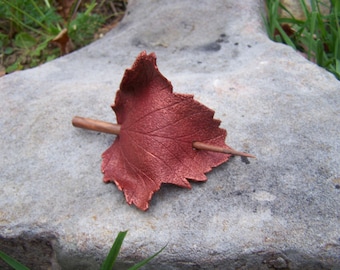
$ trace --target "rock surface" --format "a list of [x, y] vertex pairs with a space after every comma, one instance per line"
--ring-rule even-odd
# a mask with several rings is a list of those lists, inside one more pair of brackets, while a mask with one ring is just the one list
[[[324, 70], [306, 60], [287, 46], [271, 42], [267, 37], [262, 23], [263, 3], [259, 0], [234, 1], [130, 0], [126, 17], [119, 26], [100, 40], [81, 50], [36, 68], [16, 73], [0, 78], [1, 135], [0, 192], [0, 250], [12, 255], [33, 269], [98, 269], [119, 230], [129, 230], [120, 255], [117, 270], [150, 255], [167, 244], [166, 249], [148, 265], [147, 269], [338, 269], [340, 265], [340, 144], [339, 136], [340, 118], [340, 82]], [[237, 157], [208, 173], [208, 181], [203, 184], [193, 183], [191, 191], [172, 186], [164, 186], [153, 196], [149, 211], [143, 212], [126, 204], [122, 193], [112, 184], [103, 184], [100, 170], [101, 154], [113, 142], [114, 136], [76, 129], [71, 126], [72, 116], [78, 115], [114, 122], [115, 117], [110, 107], [125, 69], [129, 68], [141, 50], [157, 53], [159, 70], [172, 82], [175, 92], [194, 94], [196, 99], [216, 111], [215, 115], [228, 131], [227, 143], [236, 149], [254, 154], [257, 158], [249, 163]]]

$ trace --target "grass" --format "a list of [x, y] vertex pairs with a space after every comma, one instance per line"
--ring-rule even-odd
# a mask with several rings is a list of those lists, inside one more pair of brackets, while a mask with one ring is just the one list
[[66, 0], [62, 1], [52, 0], [0, 0], [0, 76], [15, 71], [33, 67], [54, 59], [62, 55], [85, 46], [93, 41], [112, 28], [122, 17], [125, 11], [127, 0]]
[[[119, 253], [125, 237], [127, 233], [127, 231], [122, 231], [124, 232], [119, 232], [106, 258], [101, 266], [100, 270], [112, 270]], [[0, 251], [0, 259], [4, 260], [9, 266], [16, 270], [29, 270], [29, 268], [28, 268], [22, 264], [6, 254]], [[136, 264], [128, 269], [129, 270], [136, 270], [140, 268], [145, 265], [159, 254], [164, 250], [166, 246], [165, 245], [162, 249], [148, 258]]]
[[[334, 0], [324, 1], [316, 0], [310, 0], [311, 8], [307, 6], [305, 0], [298, 0], [305, 18], [296, 18], [290, 10], [281, 4], [279, 0], [266, 0], [267, 13], [264, 19], [269, 38], [274, 41], [286, 44], [301, 52], [306, 58], [334, 74], [337, 79], [340, 80], [340, 0]], [[289, 16], [281, 16], [280, 10]]]
[[[127, 0], [66, 0], [62, 1], [52, 0], [0, 0], [0, 76], [18, 70], [34, 67], [87, 45], [115, 25], [123, 15], [127, 4]], [[284, 43], [301, 52], [307, 58], [332, 73], [340, 80], [340, 0], [323, 1], [317, 0], [310, 0], [311, 8], [307, 6], [305, 0], [298, 0], [304, 15], [305, 19], [295, 18], [292, 12], [281, 4], [279, 0], [266, 0], [267, 13], [264, 19], [268, 35], [273, 41]], [[285, 12], [288, 16], [282, 17], [280, 10]], [[61, 2], [67, 3], [63, 5], [58, 5]], [[321, 12], [325, 8], [328, 12]]]

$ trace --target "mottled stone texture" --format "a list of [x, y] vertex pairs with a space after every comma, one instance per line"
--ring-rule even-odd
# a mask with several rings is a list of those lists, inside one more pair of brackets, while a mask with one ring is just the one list
[[[119, 230], [129, 230], [120, 255], [119, 269], [148, 256], [167, 244], [166, 248], [146, 269], [336, 269], [340, 267], [340, 142], [339, 138], [340, 116], [340, 82], [324, 70], [306, 60], [287, 46], [271, 42], [266, 36], [261, 17], [264, 9], [262, 1], [203, 0], [199, 1], [130, 0], [126, 16], [119, 26], [102, 39], [81, 50], [36, 68], [16, 73], [0, 78], [1, 137], [0, 166], [0, 248], [34, 269], [98, 269]], [[157, 53], [159, 70], [172, 82], [175, 92], [193, 94], [197, 100], [216, 111], [215, 117], [222, 120], [222, 127], [228, 130], [227, 144], [239, 150], [253, 153], [258, 158], [249, 162], [236, 157], [210, 172], [206, 183], [193, 183], [191, 190], [165, 185], [154, 195], [147, 213], [126, 204], [123, 194], [112, 184], [103, 184], [100, 170], [101, 154], [112, 142], [115, 136], [76, 129], [71, 126], [72, 116], [78, 115], [114, 122], [115, 117], [110, 107], [125, 69], [130, 67], [141, 50]]]

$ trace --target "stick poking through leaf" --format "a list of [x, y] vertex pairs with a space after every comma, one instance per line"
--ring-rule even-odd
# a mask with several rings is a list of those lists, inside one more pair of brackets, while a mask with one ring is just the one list
[[[119, 135], [121, 127], [119, 124], [115, 124], [98, 120], [76, 116], [72, 120], [72, 125], [76, 127], [105, 133]], [[230, 147], [226, 148], [221, 147], [205, 143], [195, 141], [192, 143], [192, 147], [197, 150], [209, 151], [227, 154], [231, 154], [235, 156], [242, 156], [252, 158], [257, 158], [250, 154], [238, 151]]]

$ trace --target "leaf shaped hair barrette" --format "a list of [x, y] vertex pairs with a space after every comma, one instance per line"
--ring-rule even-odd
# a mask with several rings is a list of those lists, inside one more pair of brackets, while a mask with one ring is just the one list
[[194, 100], [192, 95], [173, 93], [172, 84], [159, 72], [156, 62], [156, 57], [154, 53], [148, 55], [142, 51], [137, 58], [131, 69], [126, 69], [112, 108], [116, 114], [117, 124], [111, 123], [75, 116], [71, 123], [76, 127], [117, 135], [113, 143], [102, 155], [102, 163], [101, 168], [104, 175], [104, 182], [114, 182], [121, 191], [123, 191], [127, 202], [135, 205], [142, 210], [147, 210], [153, 194], [160, 189], [162, 183], [168, 183], [191, 189], [188, 179], [195, 181], [207, 181], [205, 174], [226, 161], [233, 155], [255, 158], [252, 155], [234, 150], [225, 143], [227, 133], [225, 129], [221, 129], [219, 120], [214, 119], [214, 111]]

